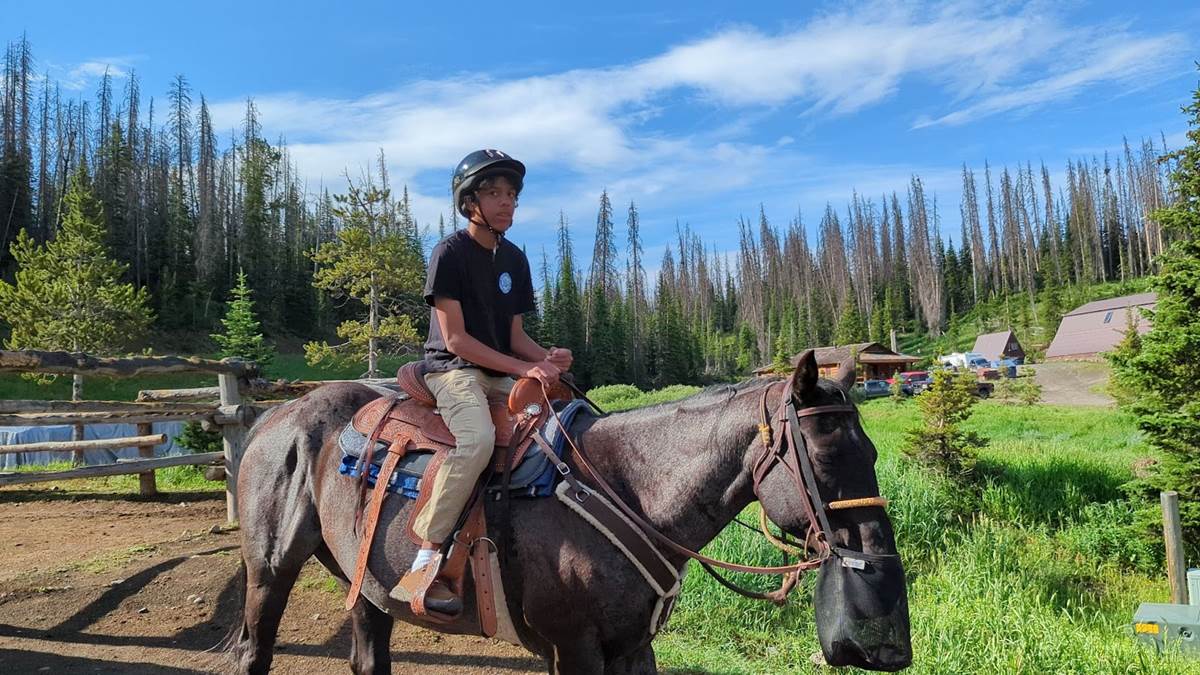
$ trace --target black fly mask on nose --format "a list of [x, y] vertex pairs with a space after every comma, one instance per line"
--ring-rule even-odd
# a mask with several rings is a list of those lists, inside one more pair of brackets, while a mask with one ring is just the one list
[[876, 555], [835, 548], [819, 570], [814, 596], [816, 627], [823, 654], [828, 664], [835, 666], [853, 666], [867, 669], [894, 671], [907, 667], [911, 662], [908, 606], [904, 571], [898, 555]]

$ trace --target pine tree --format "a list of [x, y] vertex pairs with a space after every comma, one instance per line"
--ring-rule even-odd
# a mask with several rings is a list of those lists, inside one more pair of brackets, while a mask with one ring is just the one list
[[986, 445], [987, 441], [975, 433], [962, 430], [959, 425], [967, 419], [978, 400], [974, 393], [975, 377], [971, 372], [953, 373], [948, 370], [934, 371], [931, 386], [916, 399], [924, 422], [906, 432], [902, 450], [919, 463], [962, 483], [969, 483], [975, 476], [976, 450]]
[[553, 346], [561, 343], [558, 334], [558, 320], [554, 300], [555, 292], [549, 270], [549, 263], [544, 247], [542, 253], [541, 273], [542, 281], [542, 290], [538, 299], [540, 312], [540, 333], [539, 344]]
[[866, 330], [861, 315], [858, 311], [852, 298], [848, 298], [838, 322], [834, 338], [834, 342], [838, 345], [843, 345], [863, 342], [866, 334]]
[[337, 195], [335, 212], [345, 223], [334, 241], [325, 243], [309, 255], [319, 267], [313, 278], [313, 285], [338, 297], [353, 299], [366, 308], [367, 317], [343, 321], [337, 328], [337, 335], [345, 341], [336, 345], [315, 341], [305, 344], [305, 359], [311, 364], [367, 362], [367, 377], [378, 377], [378, 358], [381, 353], [400, 353], [416, 343], [418, 336], [411, 317], [399, 311], [400, 301], [422, 286], [423, 266], [405, 232], [385, 232], [382, 212], [389, 203], [389, 192], [370, 183], [358, 185], [351, 181], [346, 194]]
[[1161, 461], [1149, 478], [1137, 485], [1150, 491], [1173, 490], [1179, 493], [1185, 543], [1189, 541], [1192, 555], [1200, 554], [1200, 398], [1196, 394], [1196, 385], [1200, 380], [1200, 86], [1196, 87], [1191, 104], [1182, 109], [1189, 117], [1188, 145], [1166, 156], [1174, 163], [1173, 181], [1180, 197], [1175, 205], [1157, 210], [1152, 217], [1177, 238], [1159, 258], [1160, 271], [1151, 284], [1158, 294], [1150, 331], [1141, 336], [1140, 348], [1117, 352], [1113, 358], [1117, 380], [1135, 394], [1132, 408], [1150, 445], [1161, 453]]
[[559, 265], [554, 301], [555, 334], [558, 342], [557, 346], [566, 347], [585, 358], [577, 358], [572, 368], [578, 382], [589, 386], [591, 373], [590, 366], [585, 349], [584, 328], [584, 316], [581, 296], [576, 276], [574, 259], [568, 223], [564, 214], [560, 214], [558, 245]]
[[757, 349], [757, 342], [754, 337], [753, 331], [748, 323], [742, 321], [737, 332], [737, 348], [735, 366], [737, 374], [747, 375], [760, 364], [760, 359]]
[[152, 320], [147, 291], [121, 281], [127, 267], [112, 259], [106, 245], [100, 205], [93, 197], [86, 175], [81, 172], [75, 175], [64, 198], [64, 214], [55, 239], [43, 245], [38, 244], [22, 229], [10, 250], [19, 267], [14, 285], [0, 280], [0, 303], [12, 331], [6, 343], [9, 349], [67, 350], [100, 355], [109, 355], [127, 349], [144, 334]]
[[[12, 331], [5, 345], [10, 349], [66, 350], [106, 356], [126, 349], [145, 333], [153, 318], [146, 289], [120, 282], [127, 267], [112, 258], [106, 246], [101, 206], [93, 197], [86, 173], [81, 169], [73, 178], [64, 196], [64, 213], [56, 237], [44, 245], [36, 243], [23, 228], [10, 250], [19, 268], [13, 286], [0, 279], [0, 304]], [[75, 374], [72, 379], [72, 400], [81, 400], [83, 395], [83, 375]], [[83, 424], [75, 424], [72, 440], [83, 440]], [[83, 451], [75, 451], [74, 462], [83, 463]], [[43, 383], [53, 378], [32, 376]]]
[[225, 329], [223, 333], [210, 334], [212, 338], [220, 345], [220, 358], [235, 357], [255, 361], [264, 374], [275, 355], [275, 349], [266, 343], [258, 321], [253, 310], [253, 302], [245, 273], [239, 270], [237, 284], [231, 291], [232, 297], [228, 304], [227, 312], [221, 322]]

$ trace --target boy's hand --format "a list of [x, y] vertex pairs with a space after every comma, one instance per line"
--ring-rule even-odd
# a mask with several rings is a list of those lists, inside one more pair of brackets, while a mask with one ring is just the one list
[[535, 363], [530, 365], [525, 371], [521, 373], [521, 376], [534, 378], [540, 381], [544, 385], [548, 387], [558, 382], [561, 371], [556, 365], [548, 360]]
[[555, 365], [562, 372], [568, 371], [573, 363], [573, 356], [571, 351], [567, 348], [551, 347], [547, 356], [547, 360]]

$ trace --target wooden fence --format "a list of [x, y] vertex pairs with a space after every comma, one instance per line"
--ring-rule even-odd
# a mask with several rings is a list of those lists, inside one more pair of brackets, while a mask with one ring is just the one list
[[[251, 390], [250, 381], [257, 373], [257, 364], [237, 359], [209, 360], [192, 357], [156, 357], [100, 358], [78, 353], [30, 351], [0, 351], [0, 372], [24, 372], [121, 377], [168, 373], [208, 373], [217, 375], [218, 387], [205, 391], [215, 395], [216, 402], [204, 403], [169, 401], [54, 401], [0, 400], [0, 426], [120, 423], [137, 425], [137, 436], [89, 441], [60, 441], [0, 446], [0, 453], [8, 453], [137, 447], [141, 459], [119, 461], [113, 464], [73, 468], [65, 471], [0, 473], [0, 486], [112, 475], [139, 474], [141, 495], [156, 494], [155, 469], [173, 466], [209, 464], [224, 461], [226, 479], [227, 518], [231, 523], [237, 520], [236, 490], [238, 467], [248, 429], [261, 410], [276, 402], [252, 403], [243, 399], [240, 389]], [[224, 451], [153, 458], [153, 446], [166, 441], [165, 435], [151, 433], [153, 423], [164, 421], [199, 421], [207, 428], [220, 428]]]

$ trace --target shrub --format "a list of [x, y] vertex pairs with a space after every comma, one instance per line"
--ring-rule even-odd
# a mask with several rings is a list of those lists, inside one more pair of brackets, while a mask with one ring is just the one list
[[642, 396], [643, 392], [635, 386], [627, 384], [614, 384], [593, 388], [587, 392], [588, 398], [605, 410], [611, 410], [624, 407]]
[[634, 386], [625, 384], [597, 386], [587, 392], [587, 397], [606, 412], [615, 412], [677, 400], [694, 394], [700, 391], [700, 387], [689, 385], [671, 385], [658, 390], [643, 392]]
[[178, 444], [194, 453], [219, 452], [223, 450], [222, 435], [218, 432], [204, 431], [200, 423], [195, 421], [186, 423], [182, 432], [173, 440]]
[[995, 396], [1001, 400], [1028, 405], [1033, 405], [1040, 400], [1042, 392], [1042, 386], [1031, 377], [1020, 377], [1012, 379], [1004, 379], [996, 385]]
[[942, 370], [934, 372], [931, 386], [916, 398], [924, 421], [921, 425], [907, 431], [902, 450], [919, 463], [959, 482], [970, 482], [974, 478], [977, 449], [985, 446], [987, 441], [975, 433], [962, 430], [958, 426], [970, 416], [971, 410], [978, 400], [974, 393], [977, 386], [974, 374], [970, 372], [954, 373]]

